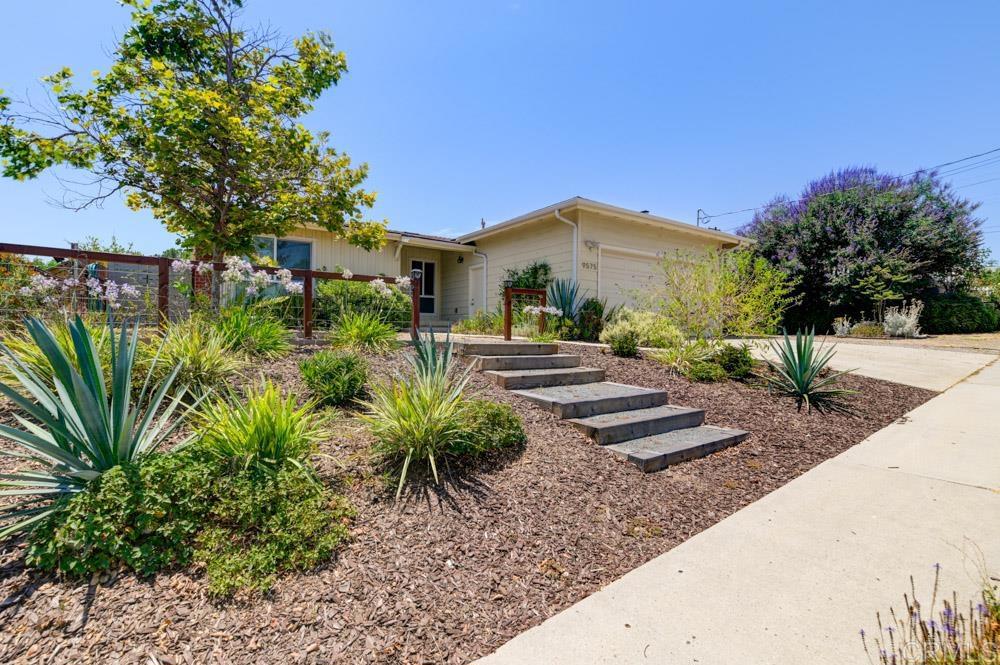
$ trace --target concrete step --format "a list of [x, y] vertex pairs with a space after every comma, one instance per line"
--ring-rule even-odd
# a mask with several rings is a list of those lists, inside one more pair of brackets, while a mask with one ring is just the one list
[[744, 440], [748, 435], [746, 431], [710, 426], [703, 426], [685, 429], [681, 429], [646, 437], [609, 445], [604, 448], [627, 459], [645, 472], [657, 471], [678, 463], [703, 457]]
[[515, 370], [538, 369], [548, 369], [577, 367], [582, 363], [579, 355], [557, 353], [550, 355], [516, 355], [494, 356], [473, 356], [474, 366], [481, 370]]
[[664, 405], [648, 408], [602, 414], [570, 420], [572, 423], [601, 445], [613, 444], [681, 429], [697, 427], [704, 422], [704, 410], [670, 405]]
[[560, 418], [581, 418], [594, 415], [619, 411], [649, 408], [667, 404], [668, 398], [666, 391], [607, 382], [580, 385], [547, 387], [528, 390], [517, 390], [515, 393], [551, 411]]
[[504, 342], [456, 342], [455, 346], [459, 354], [470, 356], [497, 356], [550, 355], [558, 353], [558, 343], [510, 342]]
[[500, 387], [510, 390], [543, 387], [576, 385], [600, 382], [605, 378], [605, 370], [597, 368], [585, 367], [571, 367], [569, 368], [485, 371], [484, 374], [493, 379]]

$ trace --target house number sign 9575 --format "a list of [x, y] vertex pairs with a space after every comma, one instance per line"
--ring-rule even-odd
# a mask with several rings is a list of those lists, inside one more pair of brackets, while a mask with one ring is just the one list
[[581, 264], [584, 269], [592, 270], [596, 270], [598, 266], [596, 262], [586, 262], [586, 261]]

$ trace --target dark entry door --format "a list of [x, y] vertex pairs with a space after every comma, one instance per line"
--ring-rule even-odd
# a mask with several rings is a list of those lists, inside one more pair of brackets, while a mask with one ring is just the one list
[[417, 269], [422, 271], [420, 295], [420, 314], [435, 314], [436, 310], [435, 295], [436, 271], [436, 263], [432, 261], [418, 260], [411, 260], [411, 269]]

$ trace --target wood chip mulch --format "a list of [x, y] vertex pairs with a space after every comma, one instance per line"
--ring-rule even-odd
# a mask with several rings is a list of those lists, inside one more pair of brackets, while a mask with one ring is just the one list
[[[0, 663], [465, 663], [492, 652], [505, 642], [861, 440], [932, 397], [933, 392], [858, 376], [846, 377], [845, 384], [861, 393], [852, 399], [857, 416], [796, 413], [793, 403], [741, 383], [692, 384], [651, 361], [619, 359], [589, 347], [566, 348], [584, 354], [584, 364], [607, 368], [608, 380], [668, 389], [672, 403], [706, 409], [707, 423], [750, 430], [750, 439], [735, 447], [655, 474], [644, 474], [595, 445], [566, 423], [473, 375], [469, 388], [483, 398], [512, 404], [524, 418], [530, 441], [524, 449], [446, 469], [441, 488], [422, 481], [412, 486], [399, 504], [367, 454], [368, 434], [350, 413], [337, 417], [318, 463], [328, 481], [338, 485], [359, 510], [351, 541], [328, 566], [284, 578], [268, 597], [217, 602], [209, 599], [197, 571], [171, 571], [143, 580], [125, 572], [82, 582], [57, 579], [24, 569], [19, 543], [0, 545]], [[306, 398], [295, 367], [307, 350], [260, 370]], [[405, 367], [402, 351], [372, 362], [374, 372], [385, 375]]]

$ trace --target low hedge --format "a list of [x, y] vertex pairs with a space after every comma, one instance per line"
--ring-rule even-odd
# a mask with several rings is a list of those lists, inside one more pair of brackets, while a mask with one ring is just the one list
[[970, 333], [992, 332], [1000, 329], [1000, 312], [993, 306], [975, 295], [964, 293], [951, 293], [931, 296], [924, 300], [924, 307], [920, 322], [922, 331], [931, 334]]

